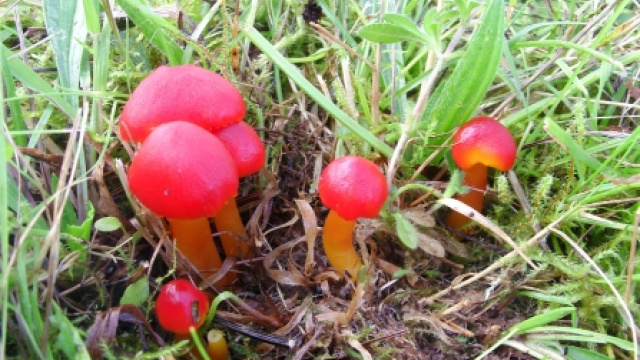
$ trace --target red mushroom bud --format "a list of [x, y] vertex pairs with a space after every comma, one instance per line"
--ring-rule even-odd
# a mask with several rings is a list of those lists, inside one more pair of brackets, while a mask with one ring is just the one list
[[[242, 121], [217, 130], [213, 132], [224, 145], [230, 154], [236, 165], [237, 172], [240, 177], [251, 175], [259, 171], [264, 165], [266, 158], [265, 150], [263, 142], [253, 128], [245, 122]], [[226, 204], [217, 214], [214, 218], [216, 228], [220, 233], [220, 239], [226, 255], [235, 257], [246, 256], [249, 251], [249, 247], [244, 241], [240, 241], [232, 234], [236, 234], [244, 239], [248, 238], [238, 210], [235, 198], [231, 198]]]
[[[167, 217], [177, 247], [192, 263], [198, 270], [214, 270], [221, 268], [221, 260], [213, 240], [207, 217], [213, 217], [231, 199], [237, 194], [238, 178], [235, 165], [225, 147], [214, 135], [195, 125], [187, 122], [177, 121], [158, 126], [148, 137], [140, 147], [129, 168], [128, 177], [130, 189], [140, 202], [158, 215]], [[228, 278], [217, 284], [224, 285], [232, 280]]]
[[[487, 183], [487, 167], [492, 167], [502, 171], [508, 171], [514, 164], [517, 151], [517, 147], [513, 137], [506, 127], [496, 120], [489, 117], [478, 117], [471, 120], [458, 129], [453, 139], [452, 154], [455, 162], [465, 173], [463, 184], [470, 189], [467, 194], [459, 194], [456, 198], [476, 210], [481, 212], [484, 200], [484, 193]], [[453, 210], [447, 219], [447, 225], [454, 229], [460, 229], [469, 223], [469, 218]]]
[[123, 140], [128, 141], [143, 142], [153, 129], [161, 124], [178, 120], [188, 121], [210, 131], [224, 127], [242, 120], [246, 111], [245, 105], [241, 93], [227, 80], [214, 72], [192, 65], [182, 65], [173, 67], [163, 66], [159, 67], [140, 83], [128, 100], [120, 117], [120, 130]]
[[321, 174], [319, 182], [319, 195], [321, 200], [330, 210], [323, 231], [323, 239], [324, 249], [330, 264], [339, 272], [348, 271], [355, 280], [362, 263], [353, 245], [352, 235], [356, 219], [360, 217], [372, 218], [377, 217], [387, 198], [388, 192], [384, 175], [376, 165], [367, 159], [356, 156], [346, 156], [335, 160], [326, 167]]
[[184, 335], [189, 334], [190, 328], [198, 329], [204, 323], [209, 307], [209, 302], [205, 293], [197, 288], [189, 281], [182, 279], [177, 279], [169, 282], [162, 287], [156, 300], [155, 305], [155, 312], [161, 326], [166, 330], [179, 335]]

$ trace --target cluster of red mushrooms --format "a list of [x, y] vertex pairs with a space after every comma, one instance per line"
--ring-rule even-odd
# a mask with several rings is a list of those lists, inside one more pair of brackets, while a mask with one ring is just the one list
[[[128, 170], [129, 188], [141, 204], [159, 216], [166, 218], [176, 248], [201, 272], [213, 274], [222, 267], [222, 258], [215, 244], [208, 219], [212, 217], [226, 258], [238, 259], [248, 256], [251, 247], [235, 202], [241, 177], [257, 173], [265, 164], [265, 148], [259, 136], [243, 119], [247, 111], [242, 96], [234, 86], [220, 75], [192, 64], [172, 67], [161, 66], [140, 83], [126, 104], [120, 118], [120, 133], [123, 140], [140, 144]], [[320, 199], [330, 209], [323, 231], [323, 247], [330, 265], [341, 274], [348, 274], [355, 281], [363, 264], [352, 242], [355, 221], [361, 217], [376, 218], [389, 197], [385, 176], [377, 165], [361, 156], [345, 156], [330, 163], [322, 172], [318, 186]], [[464, 185], [470, 189], [467, 193], [458, 195], [458, 199], [481, 211], [487, 179], [487, 165], [502, 171], [509, 170], [515, 161], [516, 145], [509, 131], [497, 121], [487, 116], [469, 120], [454, 136], [452, 148], [454, 161], [465, 172]], [[208, 297], [188, 280], [178, 279], [164, 285], [156, 301], [156, 313], [161, 326], [180, 337], [201, 326], [208, 310]], [[469, 221], [468, 217], [453, 211], [445, 222], [453, 229], [463, 229]], [[237, 280], [235, 272], [229, 271], [215, 283], [224, 288]]]

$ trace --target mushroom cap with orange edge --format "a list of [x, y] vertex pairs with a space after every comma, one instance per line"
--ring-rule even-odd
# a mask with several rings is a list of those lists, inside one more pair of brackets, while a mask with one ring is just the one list
[[133, 159], [128, 172], [128, 179], [130, 190], [142, 204], [160, 216], [177, 219], [192, 219], [215, 216], [228, 200], [236, 196], [239, 182], [235, 164], [225, 147], [214, 135], [192, 123], [180, 121], [160, 125], [151, 133], [140, 147]]
[[498, 121], [490, 117], [478, 117], [472, 119], [459, 128], [454, 136], [452, 146], [452, 152], [453, 158], [456, 163], [462, 170], [467, 170], [478, 163], [504, 171], [510, 170], [515, 162], [517, 151], [517, 147], [514, 138], [507, 128]]
[[263, 142], [253, 128], [247, 122], [242, 121], [212, 132], [225, 146], [236, 164], [237, 170], [239, 177], [247, 176], [258, 172], [264, 165], [266, 159], [265, 148]]
[[373, 218], [377, 217], [387, 198], [388, 191], [384, 174], [374, 163], [362, 157], [350, 155], [334, 160], [322, 171], [318, 186], [320, 199], [326, 206], [334, 211], [345, 220], [354, 220], [360, 217]]
[[128, 141], [143, 142], [153, 129], [161, 124], [172, 121], [183, 120], [193, 123], [209, 131], [221, 128], [241, 121], [246, 112], [246, 107], [241, 94], [230, 82], [223, 77], [213, 72], [194, 65], [182, 65], [173, 67], [165, 66], [159, 67], [143, 80], [133, 92], [124, 107], [120, 119], [120, 132], [123, 140]]
[[205, 293], [193, 285], [190, 281], [183, 279], [175, 279], [162, 286], [155, 303], [155, 310], [159, 323], [164, 329], [176, 334], [188, 334], [190, 327], [199, 328], [205, 321], [209, 307], [209, 302]]

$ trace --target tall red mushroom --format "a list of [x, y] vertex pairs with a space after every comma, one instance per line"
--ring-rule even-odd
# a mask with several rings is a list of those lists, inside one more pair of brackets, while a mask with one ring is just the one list
[[[207, 217], [213, 217], [231, 199], [236, 195], [238, 187], [238, 177], [235, 164], [223, 144], [214, 135], [191, 123], [179, 121], [159, 125], [147, 138], [138, 150], [129, 168], [128, 175], [130, 190], [142, 204], [160, 216], [167, 217], [177, 248], [200, 270], [215, 270], [221, 268], [221, 260], [213, 239]], [[219, 286], [228, 284], [233, 279], [228, 277], [218, 282]]]
[[321, 174], [318, 187], [320, 199], [330, 210], [323, 231], [323, 244], [326, 256], [331, 266], [341, 273], [347, 270], [354, 280], [362, 264], [353, 244], [352, 234], [357, 218], [362, 217], [373, 218], [377, 217], [388, 196], [388, 192], [385, 178], [381, 170], [373, 162], [358, 156], [346, 156], [335, 160], [326, 167]]
[[[456, 163], [465, 173], [463, 183], [470, 190], [465, 194], [459, 194], [455, 198], [480, 212], [484, 202], [484, 193], [487, 183], [487, 167], [495, 168], [500, 171], [508, 171], [515, 162], [517, 148], [514, 138], [506, 127], [496, 120], [490, 117], [477, 117], [469, 121], [458, 129], [453, 139], [452, 150], [453, 159]], [[469, 223], [470, 218], [453, 210], [446, 220], [448, 227], [459, 230]]]

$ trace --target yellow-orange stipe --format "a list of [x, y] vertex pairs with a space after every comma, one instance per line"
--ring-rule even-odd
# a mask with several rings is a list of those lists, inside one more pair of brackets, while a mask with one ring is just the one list
[[339, 216], [335, 211], [331, 210], [326, 219], [323, 232], [323, 244], [325, 253], [329, 262], [333, 268], [342, 274], [345, 270], [350, 273], [354, 282], [357, 277], [358, 272], [362, 265], [360, 258], [354, 247], [352, 238], [355, 225], [355, 220], [346, 220]]
[[[465, 194], [460, 194], [456, 196], [456, 199], [466, 204], [479, 212], [482, 210], [484, 199], [484, 190], [487, 184], [487, 167], [484, 165], [479, 163], [474, 165], [465, 172], [463, 183], [470, 190]], [[465, 226], [470, 222], [470, 218], [453, 210], [446, 220], [447, 225], [451, 228], [459, 230]]]
[[[209, 275], [221, 268], [222, 264], [221, 258], [215, 245], [207, 218], [200, 218], [187, 220], [181, 219], [168, 219], [172, 236], [175, 240], [175, 245], [190, 261], [199, 271], [211, 271]], [[220, 280], [215, 284], [221, 286], [226, 286], [232, 283], [236, 278], [235, 273], [228, 273]]]
[[207, 332], [207, 352], [211, 360], [227, 360], [229, 357], [229, 351], [227, 343], [223, 332], [219, 330], [214, 329]]
[[243, 258], [246, 257], [249, 251], [249, 246], [241, 239], [247, 239], [248, 237], [237, 207], [235, 198], [231, 198], [215, 216], [214, 221], [217, 230], [220, 234], [221, 243], [227, 257]]

